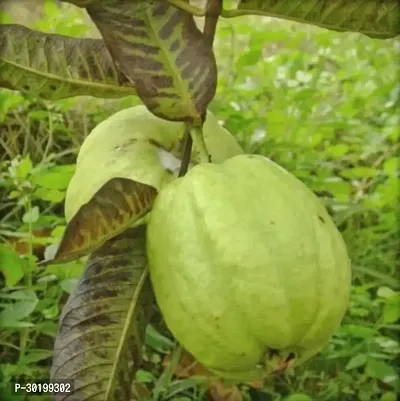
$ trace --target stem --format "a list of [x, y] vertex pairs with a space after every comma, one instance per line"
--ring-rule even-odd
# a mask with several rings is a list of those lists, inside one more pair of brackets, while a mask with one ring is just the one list
[[[182, 156], [182, 160], [178, 176], [181, 177], [187, 173], [191, 157], [193, 143], [199, 152], [200, 163], [207, 163], [211, 162], [211, 157], [208, 152], [205, 143], [202, 129], [205, 118], [203, 115], [202, 123], [201, 126], [193, 126], [188, 123], [186, 125], [184, 140], [184, 147]], [[205, 23], [203, 31], [204, 39], [205, 43], [212, 48], [216, 31], [217, 24], [222, 8], [222, 0], [207, 0], [206, 11], [199, 9], [202, 15], [206, 15], [205, 19]], [[177, 0], [168, 0], [170, 4], [184, 9], [185, 6], [192, 7]], [[194, 15], [199, 15], [192, 12], [193, 10], [186, 9], [189, 12]]]
[[207, 1], [205, 22], [203, 31], [204, 39], [208, 45], [212, 48], [217, 26], [218, 20], [222, 10], [222, 0], [209, 0]]
[[193, 141], [191, 136], [189, 126], [187, 125], [185, 130], [184, 141], [184, 145], [182, 155], [182, 160], [179, 172], [178, 177], [182, 177], [183, 176], [187, 173], [191, 157]]
[[[20, 351], [19, 355], [20, 361], [24, 357], [29, 339], [30, 333], [30, 328], [23, 328], [21, 332], [20, 339]], [[31, 265], [29, 260], [25, 260], [26, 266], [26, 270], [24, 279], [26, 288], [31, 289], [32, 287], [32, 276]], [[32, 222], [30, 217], [28, 224], [29, 234], [28, 240], [29, 252], [29, 256], [32, 257], [33, 253], [33, 227]], [[31, 216], [32, 210], [32, 205], [30, 197], [27, 203], [25, 211]]]
[[193, 143], [194, 145], [199, 152], [199, 155], [200, 163], [210, 163], [211, 161], [211, 157], [208, 152], [207, 149], [202, 131], [203, 127], [202, 125], [200, 126], [192, 126], [189, 128], [191, 139], [192, 137]]

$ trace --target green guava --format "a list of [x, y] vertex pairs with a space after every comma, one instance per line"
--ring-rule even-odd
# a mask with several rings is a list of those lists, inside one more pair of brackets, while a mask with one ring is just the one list
[[[175, 179], [179, 171], [181, 150], [185, 129], [184, 123], [167, 121], [153, 115], [145, 106], [136, 106], [116, 113], [95, 127], [82, 144], [77, 160], [75, 173], [67, 189], [65, 204], [65, 215], [68, 222], [74, 216], [81, 206], [90, 201], [93, 196], [106, 182], [115, 177], [128, 178], [160, 189], [163, 184]], [[213, 161], [219, 163], [232, 156], [244, 153], [234, 138], [228, 131], [219, 125], [217, 119], [208, 111], [203, 131], [206, 144]], [[199, 162], [198, 150], [194, 147], [191, 160], [191, 166]]]
[[157, 302], [167, 325], [176, 338], [201, 364], [220, 377], [245, 382], [258, 379], [282, 368], [298, 365], [317, 353], [327, 342], [340, 325], [348, 304], [351, 279], [351, 265], [342, 236], [325, 208], [311, 190], [290, 173], [265, 157], [253, 155], [238, 155], [221, 164], [199, 164], [182, 177], [164, 186], [156, 198], [148, 223], [147, 246], [150, 274]]

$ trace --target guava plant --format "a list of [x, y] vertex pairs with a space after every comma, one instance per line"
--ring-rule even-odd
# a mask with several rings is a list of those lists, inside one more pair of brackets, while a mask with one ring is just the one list
[[[52, 100], [82, 95], [113, 98], [136, 94], [144, 105], [119, 112], [95, 128], [85, 141], [78, 156], [76, 172], [68, 189], [65, 207], [67, 227], [54, 258], [43, 263], [61, 263], [89, 255], [84, 273], [61, 314], [50, 378], [74, 380], [74, 392], [54, 399], [124, 401], [134, 398], [132, 384], [142, 359], [142, 349], [146, 327], [152, 318], [157, 303], [168, 326], [181, 344], [217, 376], [240, 381], [263, 377], [301, 362], [319, 351], [338, 326], [346, 308], [350, 279], [350, 266], [343, 241], [327, 212], [311, 192], [290, 174], [266, 159], [247, 155], [207, 109], [216, 92], [217, 68], [212, 46], [219, 18], [232, 18], [244, 15], [262, 15], [288, 19], [341, 31], [351, 31], [382, 39], [399, 35], [400, 6], [397, 0], [358, 2], [335, 0], [256, 0], [191, 2], [182, 0], [69, 0], [72, 4], [84, 8], [100, 32], [103, 39], [79, 39], [38, 32], [19, 25], [0, 25], [0, 86]], [[197, 27], [193, 16], [205, 18], [203, 31]]]

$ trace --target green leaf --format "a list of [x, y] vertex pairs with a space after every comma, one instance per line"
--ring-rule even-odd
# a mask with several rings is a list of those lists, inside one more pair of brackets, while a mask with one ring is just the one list
[[387, 300], [384, 306], [383, 313], [383, 319], [384, 323], [393, 323], [397, 322], [400, 318], [400, 298], [398, 295], [397, 297], [390, 299]]
[[379, 379], [384, 379], [394, 377], [396, 377], [396, 373], [393, 367], [384, 362], [380, 360], [374, 359], [369, 359], [369, 360], [366, 366], [366, 373], [369, 377]]
[[154, 375], [150, 372], [140, 369], [139, 369], [136, 374], [136, 381], [142, 383], [152, 383], [155, 379]]
[[131, 396], [131, 386], [141, 362], [141, 352], [144, 341], [145, 327], [150, 319], [154, 300], [148, 273], [145, 240], [145, 225], [129, 230], [107, 242], [90, 257], [83, 275], [76, 289], [69, 299], [60, 317], [59, 330], [56, 340], [51, 376], [51, 380], [62, 380], [67, 378], [75, 381], [75, 389], [72, 398], [82, 401], [96, 399], [104, 401], [129, 401]]
[[38, 221], [40, 214], [39, 208], [38, 206], [34, 206], [23, 215], [22, 220], [25, 223], [34, 223]]
[[15, 327], [13, 323], [18, 322], [28, 317], [32, 314], [36, 307], [39, 301], [35, 295], [35, 299], [26, 300], [22, 300], [14, 303], [3, 305], [4, 309], [0, 313], [0, 327]]
[[65, 198], [65, 193], [66, 192], [53, 189], [39, 188], [34, 191], [33, 195], [37, 198], [43, 200], [54, 203], [58, 203], [63, 201]]
[[192, 15], [161, 0], [127, 2], [123, 0], [115, 0], [103, 5], [93, 5], [88, 7], [87, 12], [101, 33], [107, 46], [117, 65], [136, 88], [139, 96], [148, 109], [157, 116], [172, 121], [201, 121], [205, 115], [207, 106], [215, 95], [217, 75], [215, 58], [211, 48], [205, 43], [202, 33], [197, 27]]
[[338, 144], [330, 146], [327, 148], [327, 152], [331, 157], [336, 158], [342, 158], [350, 149], [349, 145], [345, 144]]
[[24, 275], [24, 260], [13, 250], [8, 246], [4, 244], [0, 244], [0, 272], [4, 275], [5, 279], [5, 286], [8, 288], [15, 286]]
[[347, 0], [241, 0], [238, 9], [249, 14], [263, 15], [316, 25], [328, 29], [338, 31], [350, 31], [362, 33], [370, 37], [384, 39], [394, 37], [400, 35], [400, 3], [396, 0], [377, 0], [359, 1], [355, 0], [351, 1]]
[[396, 292], [392, 289], [386, 286], [382, 286], [378, 288], [377, 293], [378, 296], [385, 299], [394, 297], [395, 295], [396, 297]]
[[372, 178], [376, 176], [377, 174], [377, 170], [371, 167], [353, 167], [355, 168], [345, 169], [340, 172], [341, 176], [352, 179], [361, 178]]
[[397, 395], [393, 392], [385, 392], [379, 400], [380, 401], [396, 401], [397, 399]]
[[386, 159], [383, 165], [383, 169], [386, 174], [390, 176], [397, 176], [399, 172], [399, 161], [397, 157], [393, 157]]
[[[30, 155], [27, 155], [19, 162], [15, 168], [15, 176], [21, 181], [23, 181], [31, 172], [33, 167], [32, 162], [29, 156]], [[1, 81], [1, 69], [0, 70], [0, 83]], [[0, 25], [0, 29], [1, 31], [1, 27]], [[1, 68], [1, 64], [0, 67]]]
[[39, 170], [32, 174], [30, 181], [35, 185], [43, 187], [48, 189], [63, 190], [67, 188], [70, 181], [74, 173], [75, 169], [75, 165], [64, 165], [60, 166], [56, 166], [49, 168], [45, 170]]
[[148, 325], [146, 329], [146, 334], [145, 341], [146, 345], [150, 347], [159, 353], [163, 353], [167, 354], [172, 350], [175, 345], [173, 341], [162, 335], [151, 325]]
[[344, 331], [353, 337], [357, 338], [366, 339], [374, 337], [376, 333], [376, 329], [362, 326], [361, 325], [357, 325], [349, 324], [350, 325], [343, 326], [343, 331]]
[[38, 362], [49, 358], [53, 356], [53, 351], [48, 350], [44, 349], [33, 349], [35, 350], [31, 350], [20, 359], [19, 363], [22, 364], [28, 364]]
[[71, 294], [75, 289], [78, 283], [78, 279], [70, 278], [72, 279], [67, 279], [62, 281], [60, 284], [61, 287], [66, 293]]
[[296, 394], [291, 394], [291, 395], [284, 399], [284, 401], [313, 401], [313, 399], [309, 396], [307, 394], [301, 393], [294, 393]]
[[364, 354], [360, 354], [353, 356], [347, 364], [345, 368], [345, 370], [351, 370], [357, 368], [366, 364], [368, 355]]
[[104, 98], [117, 98], [137, 93], [134, 88], [122, 74], [117, 70], [103, 41], [98, 39], [81, 39], [52, 34], [47, 34], [29, 29], [23, 26], [12, 24], [7, 25], [0, 25], [0, 87], [31, 93], [36, 96], [51, 100], [55, 100], [82, 95], [87, 95]]
[[0, 298], [4, 299], [23, 300], [36, 302], [37, 298], [36, 294], [33, 290], [27, 289], [23, 289], [25, 290], [17, 290], [10, 293], [0, 293]]
[[64, 263], [81, 257], [104, 244], [107, 240], [119, 234], [132, 225], [150, 211], [157, 192], [153, 187], [123, 178], [113, 178], [101, 187], [88, 203], [82, 206], [68, 224], [65, 231], [59, 247], [53, 259], [42, 262], [42, 266], [51, 263]]

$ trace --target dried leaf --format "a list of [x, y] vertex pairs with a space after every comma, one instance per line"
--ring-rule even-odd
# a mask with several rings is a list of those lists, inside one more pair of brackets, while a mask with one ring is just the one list
[[98, 39], [81, 39], [52, 34], [48, 34], [32, 30], [20, 25], [11, 24], [9, 25], [0, 25], [0, 87], [32, 93], [36, 96], [51, 100], [56, 100], [81, 95], [87, 95], [105, 98], [117, 98], [129, 95], [136, 94], [135, 89], [115, 66], [109, 53], [103, 41]]
[[64, 263], [76, 259], [85, 255], [102, 245], [109, 239], [119, 234], [132, 225], [150, 211], [157, 192], [153, 187], [123, 178], [113, 178], [101, 187], [87, 204], [83, 205], [68, 224], [54, 259], [46, 261], [41, 264], [60, 263]]
[[243, 401], [243, 396], [239, 389], [236, 385], [226, 386], [222, 380], [215, 380], [210, 384], [209, 389], [209, 393], [211, 397], [214, 401]]
[[384, 39], [394, 37], [400, 35], [400, 2], [397, 0], [320, 0], [241, 0], [238, 9], [247, 11], [251, 14], [255, 14], [281, 18], [316, 25], [331, 30], [360, 32], [370, 37]]
[[[178, 365], [174, 371], [174, 375], [179, 378], [185, 378], [195, 376], [214, 377], [214, 375], [205, 369], [201, 364], [197, 362], [191, 354], [186, 351], [183, 351]], [[171, 359], [171, 355], [167, 355], [163, 361], [163, 367], [166, 368], [170, 365]]]
[[136, 88], [139, 96], [148, 109], [159, 117], [173, 121], [201, 121], [205, 114], [207, 106], [215, 94], [217, 77], [215, 57], [210, 46], [205, 43], [203, 35], [196, 25], [192, 15], [161, 0], [127, 2], [123, 0], [113, 0], [102, 6], [94, 5], [88, 7], [88, 13], [101, 33], [107, 46], [117, 65]]
[[55, 343], [54, 356], [51, 371], [51, 380], [74, 380], [74, 392], [67, 395], [56, 395], [53, 401], [127, 401], [131, 400], [135, 374], [141, 363], [141, 354], [145, 333], [145, 328], [150, 320], [154, 301], [148, 274], [145, 241], [145, 225], [125, 232], [107, 242], [90, 257], [83, 275], [64, 308], [59, 321], [59, 330]]

